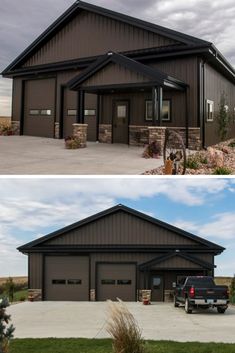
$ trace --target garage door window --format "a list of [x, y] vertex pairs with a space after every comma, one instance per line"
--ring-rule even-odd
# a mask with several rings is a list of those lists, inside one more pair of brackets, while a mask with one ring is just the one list
[[31, 109], [29, 112], [30, 115], [39, 115], [40, 114], [40, 110], [35, 109]]
[[55, 285], [60, 284], [66, 284], [66, 280], [64, 279], [53, 279], [52, 282], [52, 284], [57, 284]]
[[48, 116], [52, 115], [51, 114], [51, 110], [47, 109], [43, 109], [42, 111], [41, 109], [41, 115]]
[[119, 285], [131, 285], [132, 281], [130, 280], [118, 280], [117, 283]]
[[104, 285], [115, 285], [115, 280], [109, 279], [103, 279], [102, 281], [101, 279], [101, 284]]
[[80, 279], [70, 279], [67, 281], [68, 285], [81, 285], [82, 284], [82, 280]]

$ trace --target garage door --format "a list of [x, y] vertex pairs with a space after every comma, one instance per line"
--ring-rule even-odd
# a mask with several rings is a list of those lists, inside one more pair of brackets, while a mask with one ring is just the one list
[[24, 118], [23, 131], [24, 135], [44, 137], [54, 138], [55, 107], [55, 79], [43, 79], [39, 80], [31, 80], [25, 82], [25, 95], [24, 114]]
[[115, 300], [118, 298], [122, 299], [124, 301], [136, 301], [136, 264], [99, 264], [97, 274], [97, 300], [104, 301], [108, 299]]
[[46, 256], [45, 261], [45, 300], [60, 301], [85, 301], [89, 300], [89, 258], [84, 256]]

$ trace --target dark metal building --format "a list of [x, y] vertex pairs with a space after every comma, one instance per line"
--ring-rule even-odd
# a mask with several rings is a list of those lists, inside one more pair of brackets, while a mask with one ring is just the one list
[[28, 271], [30, 292], [35, 298], [44, 300], [93, 301], [102, 301], [118, 297], [126, 301], [135, 301], [141, 298], [143, 290], [151, 290], [152, 301], [160, 301], [169, 300], [172, 292], [173, 283], [188, 275], [214, 275], [214, 257], [222, 252], [224, 248], [220, 246], [125, 206], [118, 205], [107, 210], [97, 214], [38, 239], [20, 247], [19, 251], [28, 255], [29, 266]]
[[235, 136], [235, 73], [234, 69], [212, 43], [150, 23], [80, 1], [77, 1], [2, 72], [3, 76], [13, 78], [13, 102], [12, 119], [14, 127], [20, 134], [60, 138], [73, 134], [73, 123], [88, 124], [88, 140], [101, 142], [135, 144], [149, 142], [152, 128], [159, 126], [175, 128], [187, 138], [187, 144], [192, 148], [209, 145], [219, 141], [216, 118], [222, 93], [225, 93], [227, 108], [233, 117], [229, 131], [229, 137]]

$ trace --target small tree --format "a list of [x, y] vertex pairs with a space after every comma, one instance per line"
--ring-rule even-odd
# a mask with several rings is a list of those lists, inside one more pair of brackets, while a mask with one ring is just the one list
[[225, 93], [223, 92], [220, 99], [219, 107], [219, 111], [217, 116], [218, 130], [218, 134], [221, 141], [223, 141], [226, 139], [228, 132], [230, 120], [231, 117], [229, 112], [227, 103]]
[[11, 316], [6, 314], [6, 309], [9, 305], [7, 298], [2, 298], [4, 299], [0, 299], [0, 353], [5, 353], [9, 352], [9, 347], [10, 341], [13, 337], [13, 333], [15, 329], [12, 324], [10, 326], [9, 323], [10, 319], [11, 321]]
[[230, 294], [231, 302], [234, 303], [235, 303], [235, 273], [234, 275], [231, 282], [230, 289]]
[[14, 297], [15, 285], [13, 280], [10, 276], [5, 283], [4, 286], [4, 288], [5, 292], [8, 297], [10, 302], [13, 302]]

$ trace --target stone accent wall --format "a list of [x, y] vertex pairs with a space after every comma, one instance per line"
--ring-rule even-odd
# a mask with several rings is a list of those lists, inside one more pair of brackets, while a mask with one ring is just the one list
[[112, 125], [110, 124], [100, 124], [99, 127], [99, 142], [106, 143], [112, 143]]
[[[165, 137], [165, 133], [166, 127], [152, 126], [137, 126], [129, 125], [129, 143], [134, 146], [138, 146], [151, 143], [157, 141], [160, 145], [163, 152]], [[189, 138], [189, 144], [188, 148], [191, 150], [200, 150], [202, 147], [202, 142], [200, 138], [200, 128], [188, 128]], [[168, 129], [178, 132], [182, 137], [185, 144], [186, 142], [186, 129], [183, 127], [171, 127]], [[176, 145], [175, 148], [179, 148]]]
[[88, 124], [79, 124], [75, 123], [74, 125], [73, 123], [73, 136], [75, 136], [79, 138], [81, 142], [81, 148], [86, 147], [87, 141], [87, 130]]
[[141, 303], [143, 299], [143, 297], [146, 297], [147, 296], [151, 302], [151, 290], [143, 289], [142, 290], [138, 290], [138, 299]]
[[29, 289], [28, 292], [28, 300], [33, 301], [41, 301], [42, 299], [42, 290], [40, 289]]
[[140, 126], [130, 125], [129, 128], [129, 144], [132, 145], [137, 146], [142, 146], [146, 144], [148, 144], [149, 138], [149, 133], [148, 126]]
[[55, 138], [58, 139], [59, 139], [60, 135], [59, 137], [59, 132], [60, 126], [59, 122], [55, 122], [55, 128], [54, 126], [55, 131], [54, 129], [55, 133]]
[[164, 301], [167, 302], [173, 302], [174, 292], [174, 290], [165, 290], [164, 293]]
[[95, 289], [90, 289], [90, 301], [94, 302], [95, 300], [96, 302], [96, 293]]
[[13, 132], [14, 135], [20, 135], [20, 121], [11, 121], [11, 125]]

